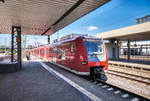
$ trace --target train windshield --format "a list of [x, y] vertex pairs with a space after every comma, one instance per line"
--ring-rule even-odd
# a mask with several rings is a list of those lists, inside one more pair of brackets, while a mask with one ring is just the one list
[[102, 40], [98, 39], [100, 40], [85, 40], [84, 43], [86, 47], [87, 51], [89, 55], [92, 54], [90, 55], [95, 54], [102, 54], [103, 52], [103, 46], [104, 48]]

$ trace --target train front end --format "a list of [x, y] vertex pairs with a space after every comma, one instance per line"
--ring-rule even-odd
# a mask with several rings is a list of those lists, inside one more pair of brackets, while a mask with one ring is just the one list
[[84, 44], [86, 48], [88, 60], [88, 65], [90, 68], [90, 76], [93, 80], [97, 80], [98, 79], [104, 81], [108, 80], [107, 79], [106, 75], [105, 77], [105, 72], [103, 72], [108, 70], [108, 60], [107, 51], [103, 40], [98, 38], [85, 38], [83, 39], [84, 43]]

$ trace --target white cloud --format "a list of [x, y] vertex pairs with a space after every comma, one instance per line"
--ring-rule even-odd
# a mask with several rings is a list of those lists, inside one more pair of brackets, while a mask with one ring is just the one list
[[93, 31], [98, 29], [98, 27], [96, 26], [89, 26], [87, 30], [89, 31]]

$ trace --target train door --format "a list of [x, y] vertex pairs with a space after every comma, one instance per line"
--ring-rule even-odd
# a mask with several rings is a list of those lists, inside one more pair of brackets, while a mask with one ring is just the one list
[[53, 57], [52, 48], [49, 48], [48, 52], [49, 50], [49, 55], [48, 55], [50, 63], [51, 62], [52, 62]]
[[41, 57], [41, 51], [42, 53], [41, 48], [39, 48], [40, 53], [39, 54], [40, 59]]
[[62, 44], [57, 48], [58, 52], [57, 58], [58, 60], [57, 59], [58, 63], [64, 66], [67, 66], [66, 60], [67, 56], [66, 58], [67, 52], [66, 45], [64, 44]]
[[72, 42], [69, 46], [69, 61], [70, 67], [71, 69], [75, 69], [76, 70], [75, 66], [76, 68], [75, 64], [76, 66], [76, 64], [74, 60], [75, 56], [75, 44]]
[[56, 63], [57, 63], [56, 60], [56, 52], [57, 50], [55, 46], [52, 51], [53, 53], [53, 62]]
[[49, 50], [48, 52], [49, 48], [47, 46], [46, 51], [46, 60], [48, 60], [48, 58], [49, 52], [48, 54]]
[[47, 53], [46, 52], [46, 48], [44, 48], [44, 60], [46, 60]]
[[41, 51], [41, 58], [44, 59], [44, 48], [42, 46]]
[[40, 59], [40, 47], [38, 50], [39, 55], [38, 53], [38, 56]]

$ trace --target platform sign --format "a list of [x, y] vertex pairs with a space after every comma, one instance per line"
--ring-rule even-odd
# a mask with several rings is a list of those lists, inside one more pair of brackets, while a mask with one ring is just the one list
[[16, 37], [16, 42], [18, 43], [22, 42], [21, 41], [19, 37]]

